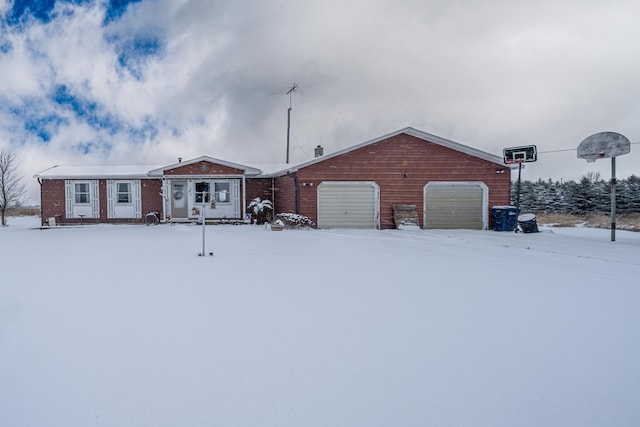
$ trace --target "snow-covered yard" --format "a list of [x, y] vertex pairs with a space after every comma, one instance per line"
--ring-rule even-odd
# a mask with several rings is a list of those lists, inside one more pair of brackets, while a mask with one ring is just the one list
[[216, 255], [201, 258], [201, 226], [169, 226], [105, 225], [38, 230], [38, 218], [9, 218], [9, 226], [0, 230], [0, 425], [9, 427], [174, 426], [640, 426], [640, 233], [618, 232], [616, 242], [610, 242], [608, 230], [576, 228], [558, 229], [541, 228], [540, 234], [526, 234], [449, 230], [425, 231], [288, 230], [276, 233], [257, 226], [207, 226], [207, 249]]

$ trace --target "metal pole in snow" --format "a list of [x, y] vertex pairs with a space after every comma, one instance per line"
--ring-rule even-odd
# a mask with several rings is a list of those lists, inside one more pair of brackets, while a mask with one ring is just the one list
[[[202, 256], [205, 256], [206, 253], [205, 250], [205, 205], [203, 202], [202, 209]], [[203, 201], [204, 199], [204, 193], [203, 195]]]
[[[206, 192], [203, 192], [202, 199], [203, 201], [201, 214], [202, 216], [202, 250], [200, 254], [199, 252], [199, 256], [206, 256], [205, 245], [205, 232], [206, 218], [205, 214], [206, 202]], [[209, 252], [209, 255], [212, 256], [214, 252]]]
[[520, 207], [519, 209], [520, 204], [521, 182], [521, 178], [522, 162], [519, 162], [518, 175], [517, 191], [516, 208], [516, 219], [515, 230], [514, 228], [515, 233], [518, 233], [518, 227], [517, 216], [519, 216], [520, 212]]
[[616, 219], [616, 157], [612, 157], [611, 160], [612, 174], [611, 183], [611, 242], [615, 241]]

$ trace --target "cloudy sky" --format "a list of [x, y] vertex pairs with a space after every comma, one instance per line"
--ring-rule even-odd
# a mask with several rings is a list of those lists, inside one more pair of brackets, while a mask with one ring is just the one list
[[[603, 131], [617, 131], [632, 140], [631, 154], [617, 159], [617, 177], [640, 174], [640, 85], [640, 3], [635, 0], [508, 0], [314, 0], [296, 1], [274, 0], [0, 0], [0, 147], [15, 150], [32, 195], [37, 200], [37, 185], [32, 175], [55, 164], [171, 164], [177, 159], [206, 155], [240, 163], [285, 162], [287, 110], [292, 101], [291, 162], [311, 159], [315, 145], [322, 144], [329, 153], [409, 126], [500, 156], [504, 147], [535, 144], [540, 152], [538, 161], [523, 170], [523, 179], [577, 179], [591, 170], [610, 177], [610, 160], [589, 164], [576, 157], [575, 149], [586, 136]], [[285, 94], [295, 82], [299, 86], [291, 98]]]

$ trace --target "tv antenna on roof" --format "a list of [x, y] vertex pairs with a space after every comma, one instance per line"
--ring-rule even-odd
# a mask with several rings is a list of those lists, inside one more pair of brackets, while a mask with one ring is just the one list
[[288, 109], [287, 118], [287, 135], [286, 158], [286, 162], [288, 165], [289, 161], [289, 157], [290, 137], [290, 121], [292, 106], [292, 96], [298, 86], [295, 82], [290, 89], [285, 93], [288, 94], [290, 98], [290, 105]]

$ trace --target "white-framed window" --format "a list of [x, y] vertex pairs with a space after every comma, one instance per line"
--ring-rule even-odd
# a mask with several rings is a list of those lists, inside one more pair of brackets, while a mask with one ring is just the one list
[[90, 182], [74, 182], [74, 204], [78, 205], [81, 204], [91, 204], [91, 199]]
[[195, 203], [209, 203], [210, 199], [211, 190], [210, 189], [210, 182], [207, 181], [195, 182]]
[[99, 189], [98, 180], [65, 180], [65, 192], [66, 218], [99, 218]]
[[214, 185], [215, 197], [216, 203], [231, 203], [230, 182], [217, 182]]
[[131, 182], [116, 182], [116, 204], [124, 204], [128, 205], [132, 203], [132, 192], [131, 194], [132, 187]]
[[141, 185], [141, 180], [107, 180], [106, 184], [107, 192], [107, 218], [142, 218]]

